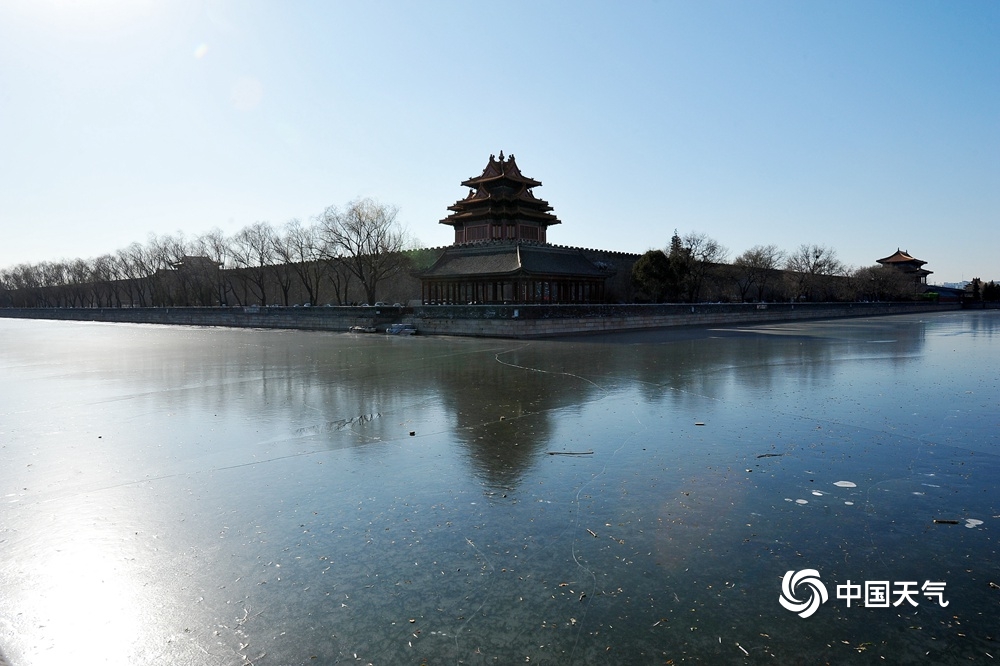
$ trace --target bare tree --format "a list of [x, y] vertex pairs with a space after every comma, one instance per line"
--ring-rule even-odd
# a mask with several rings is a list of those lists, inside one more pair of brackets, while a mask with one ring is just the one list
[[298, 219], [293, 219], [286, 224], [280, 233], [276, 232], [272, 239], [275, 258], [274, 274], [287, 306], [292, 283], [297, 280], [303, 284], [308, 295], [307, 302], [311, 304], [315, 303], [318, 292], [318, 279], [315, 275], [318, 262], [313, 262], [317, 254], [314, 227], [304, 227]]
[[[687, 258], [687, 268], [684, 282], [687, 300], [692, 303], [698, 301], [705, 280], [712, 275], [716, 267], [725, 261], [728, 254], [728, 249], [717, 241], [702, 233], [692, 232], [684, 236], [682, 240], [683, 255]], [[675, 254], [675, 242], [672, 238], [671, 245], [671, 255]]]
[[94, 272], [91, 262], [78, 258], [64, 264], [64, 282], [66, 289], [69, 307], [93, 307], [95, 295], [93, 290]]
[[827, 297], [835, 291], [828, 278], [835, 276], [843, 276], [846, 270], [844, 266], [837, 258], [834, 250], [824, 246], [803, 244], [795, 252], [788, 256], [785, 267], [789, 273], [798, 297], [810, 300], [820, 300]]
[[273, 282], [278, 288], [281, 295], [282, 305], [286, 306], [290, 306], [290, 295], [291, 287], [294, 277], [294, 273], [290, 265], [283, 257], [287, 255], [288, 251], [284, 244], [284, 238], [276, 233], [270, 238], [273, 245], [272, 250], [274, 254], [273, 260], [270, 266], [270, 272], [273, 277]]
[[4, 268], [0, 270], [0, 307], [15, 307], [13, 282], [10, 269]]
[[10, 292], [13, 303], [20, 307], [39, 307], [43, 305], [42, 300], [43, 285], [41, 279], [41, 273], [36, 265], [25, 263], [14, 266], [6, 271], [5, 281]]
[[737, 269], [737, 285], [740, 291], [741, 299], [745, 301], [750, 290], [755, 288], [758, 301], [764, 301], [767, 286], [771, 279], [775, 276], [785, 258], [785, 253], [775, 245], [757, 245], [747, 250], [734, 260], [734, 265]]
[[894, 267], [876, 264], [872, 266], [860, 268], [851, 272], [850, 276], [855, 299], [875, 301], [896, 300], [906, 298], [912, 298], [915, 292], [915, 283], [913, 279]]
[[191, 301], [191, 292], [194, 287], [191, 283], [193, 276], [190, 272], [177, 270], [189, 255], [191, 245], [179, 230], [175, 235], [150, 236], [147, 245], [148, 255], [152, 263], [153, 305], [189, 305]]
[[211, 260], [213, 264], [219, 268], [214, 275], [215, 281], [214, 288], [215, 296], [214, 300], [221, 305], [228, 305], [228, 294], [234, 289], [229, 276], [231, 272], [224, 270], [233, 268], [233, 258], [229, 240], [219, 228], [214, 229], [198, 237], [193, 244], [193, 248], [198, 254]]
[[349, 269], [348, 262], [343, 253], [342, 249], [333, 247], [325, 242], [322, 249], [324, 260], [324, 272], [334, 292], [334, 297], [338, 304], [343, 305], [348, 304], [353, 275]]
[[403, 265], [402, 251], [406, 244], [406, 234], [396, 219], [398, 211], [396, 207], [384, 205], [370, 198], [352, 200], [342, 212], [332, 206], [326, 209], [320, 219], [323, 236], [328, 245], [328, 255], [333, 258], [340, 257], [343, 264], [360, 282], [369, 303], [375, 302], [379, 283], [397, 273]]
[[277, 237], [275, 248], [278, 260], [288, 267], [289, 271], [297, 276], [306, 292], [309, 303], [318, 304], [322, 279], [325, 273], [325, 266], [318, 225], [303, 225], [299, 219], [291, 219], [285, 226], [281, 235]]
[[229, 241], [225, 236], [221, 229], [215, 228], [210, 231], [199, 236], [193, 243], [193, 249], [201, 255], [209, 258], [214, 262], [220, 265], [229, 267], [232, 255]]
[[268, 222], [259, 222], [244, 228], [233, 237], [231, 244], [234, 261], [244, 289], [243, 302], [248, 302], [250, 293], [260, 305], [267, 305], [267, 292], [269, 268], [274, 260], [274, 231]]
[[148, 249], [135, 241], [127, 247], [116, 252], [120, 271], [123, 276], [130, 306], [146, 307], [149, 303], [152, 277], [155, 270], [153, 259]]
[[17, 292], [15, 290], [15, 286], [11, 268], [0, 269], [0, 307], [18, 307], [19, 305]]
[[121, 307], [121, 292], [122, 284], [118, 269], [118, 261], [116, 255], [106, 254], [98, 257], [92, 261], [93, 272], [92, 276], [97, 307]]

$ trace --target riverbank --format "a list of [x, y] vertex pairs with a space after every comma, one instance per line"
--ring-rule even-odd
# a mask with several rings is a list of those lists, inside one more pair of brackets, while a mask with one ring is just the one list
[[681, 326], [748, 324], [850, 317], [878, 316], [959, 310], [960, 304], [898, 303], [817, 303], [601, 305], [499, 305], [384, 307], [176, 307], [152, 308], [0, 308], [0, 317], [15, 318], [251, 328], [274, 328], [347, 332], [354, 326], [383, 329], [394, 323], [411, 323], [423, 334], [500, 338], [540, 338], [570, 335], [642, 330]]

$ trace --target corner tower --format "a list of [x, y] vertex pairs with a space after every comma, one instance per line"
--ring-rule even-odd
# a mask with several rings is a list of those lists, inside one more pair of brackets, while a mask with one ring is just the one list
[[922, 268], [927, 262], [913, 257], [906, 251], [902, 251], [897, 248], [897, 252], [887, 257], [876, 260], [878, 263], [884, 266], [890, 266], [902, 272], [911, 278], [916, 285], [922, 286], [927, 284], [927, 276], [934, 272]]
[[552, 212], [552, 207], [548, 202], [534, 196], [532, 188], [541, 186], [541, 182], [522, 175], [512, 154], [505, 159], [502, 151], [497, 159], [493, 154], [480, 176], [467, 179], [461, 184], [471, 189], [468, 196], [447, 208], [453, 212], [439, 222], [454, 227], [454, 245], [463, 245], [488, 241], [522, 241], [547, 243], [546, 229], [550, 226], [561, 222]]
[[604, 303], [606, 280], [615, 274], [615, 270], [604, 264], [595, 264], [578, 248], [548, 245], [546, 230], [551, 225], [560, 224], [549, 203], [534, 196], [531, 189], [542, 184], [521, 174], [512, 155], [505, 159], [501, 152], [498, 159], [492, 155], [482, 174], [464, 181], [462, 185], [471, 189], [468, 196], [447, 208], [453, 213], [439, 222], [454, 227], [455, 243], [445, 249], [431, 267], [415, 274], [421, 281], [422, 303], [427, 305]]

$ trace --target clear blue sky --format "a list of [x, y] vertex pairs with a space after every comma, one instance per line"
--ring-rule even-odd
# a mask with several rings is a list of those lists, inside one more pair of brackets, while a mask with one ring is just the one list
[[1000, 1], [625, 2], [211, 2], [124, 0], [0, 0], [0, 264], [95, 256], [163, 232], [196, 235], [217, 227], [230, 234], [255, 221], [307, 220], [329, 206], [367, 195], [399, 207], [401, 221], [427, 246], [450, 244], [450, 228], [437, 223], [465, 192], [459, 182], [480, 173], [491, 153], [514, 153], [524, 173], [544, 183], [535, 193], [550, 202], [563, 223], [549, 231], [553, 243], [636, 252], [666, 245], [673, 230], [705, 232], [728, 247], [732, 257], [753, 245], [773, 243], [788, 251], [805, 242], [829, 245], [849, 265], [864, 266], [901, 248], [926, 261], [935, 282], [1000, 276]]

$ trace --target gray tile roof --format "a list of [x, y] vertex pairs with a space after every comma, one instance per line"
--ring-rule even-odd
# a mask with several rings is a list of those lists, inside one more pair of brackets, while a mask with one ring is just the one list
[[545, 245], [502, 243], [489, 243], [481, 245], [449, 247], [432, 267], [420, 274], [420, 278], [456, 278], [476, 276], [511, 276], [515, 275], [556, 276], [599, 278], [611, 276], [611, 272], [597, 267], [577, 249], [556, 247]]

